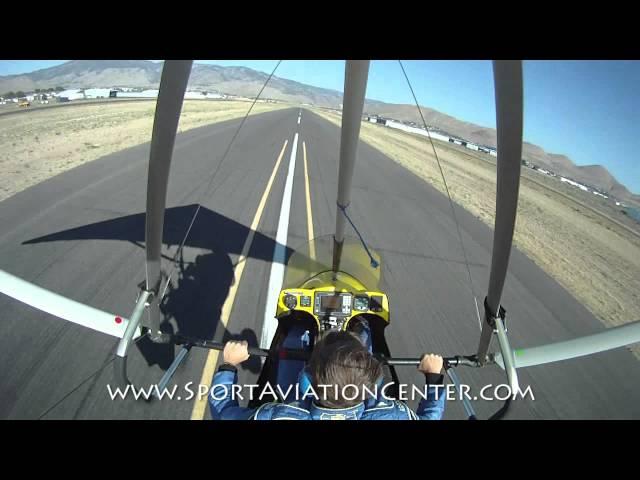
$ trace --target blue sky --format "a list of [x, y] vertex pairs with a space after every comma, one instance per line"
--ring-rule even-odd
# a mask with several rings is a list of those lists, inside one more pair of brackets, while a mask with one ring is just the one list
[[[619, 181], [636, 193], [640, 193], [640, 163], [636, 154], [640, 149], [640, 61], [524, 61], [525, 120], [525, 140], [540, 146], [548, 152], [564, 154], [580, 165], [601, 164], [607, 167]], [[433, 108], [463, 120], [495, 128], [495, 110], [491, 61], [404, 61], [405, 67], [421, 105]], [[343, 88], [344, 61], [299, 61], [285, 60], [278, 69], [275, 75], [316, 86], [338, 90]], [[394, 103], [414, 103], [397, 61], [373, 61], [371, 67], [367, 93], [368, 98]], [[65, 61], [36, 61], [0, 61], [0, 75], [23, 73], [59, 64]], [[218, 64], [224, 66], [239, 65], [270, 73], [277, 61], [248, 61], [210, 60], [197, 62]]]

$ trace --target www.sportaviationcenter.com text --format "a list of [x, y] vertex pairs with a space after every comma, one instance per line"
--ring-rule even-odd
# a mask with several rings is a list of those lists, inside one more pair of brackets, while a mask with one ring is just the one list
[[130, 385], [123, 388], [107, 385], [108, 395], [114, 401], [130, 398], [147, 400], [153, 398], [164, 400], [190, 401], [196, 399], [200, 400], [209, 395], [214, 400], [222, 400], [226, 398], [239, 401], [254, 400], [279, 401], [286, 397], [289, 401], [311, 399], [320, 401], [328, 396], [335, 397], [338, 392], [346, 400], [365, 399], [372, 397], [388, 400], [395, 399], [403, 401], [411, 401], [431, 398], [437, 399], [444, 395], [448, 401], [467, 399], [471, 401], [504, 401], [508, 399], [528, 398], [536, 400], [530, 385], [515, 391], [507, 384], [489, 384], [474, 393], [469, 385], [460, 384], [459, 388], [452, 384], [432, 386], [419, 386], [398, 383], [398, 396], [390, 395], [394, 384], [390, 383], [370, 388], [364, 386], [350, 385], [339, 386], [335, 385], [319, 385], [315, 388], [310, 386], [302, 392], [297, 384], [284, 388], [279, 385], [273, 386], [268, 383], [261, 388], [258, 384], [238, 385], [198, 385], [190, 382], [181, 387], [175, 385], [161, 389], [157, 384], [146, 387], [137, 387]]

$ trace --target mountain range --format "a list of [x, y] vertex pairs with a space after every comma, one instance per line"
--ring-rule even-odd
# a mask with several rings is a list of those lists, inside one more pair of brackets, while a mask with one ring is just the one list
[[[29, 91], [60, 86], [65, 88], [122, 87], [158, 88], [163, 63], [141, 60], [73, 60], [60, 65], [19, 75], [0, 76], [0, 94], [12, 91]], [[523, 146], [523, 158], [539, 166], [582, 183], [595, 187], [619, 199], [640, 204], [640, 195], [633, 194], [604, 167], [600, 165], [578, 166], [567, 156], [547, 152], [537, 145], [525, 142]], [[189, 82], [189, 88], [247, 97], [254, 97], [268, 78], [268, 74], [245, 67], [224, 67], [216, 65], [194, 63]], [[268, 98], [302, 104], [338, 109], [342, 108], [342, 92], [309, 85], [278, 77], [274, 75], [262, 94], [263, 98]], [[433, 109], [421, 106], [422, 113], [428, 125], [478, 144], [496, 147], [496, 129], [484, 127], [463, 121]], [[367, 99], [365, 105], [365, 113], [421, 124], [420, 116], [415, 105], [385, 103], [380, 101]]]

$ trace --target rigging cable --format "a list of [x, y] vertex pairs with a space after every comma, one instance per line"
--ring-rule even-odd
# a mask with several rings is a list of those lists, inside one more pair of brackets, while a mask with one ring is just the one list
[[234, 142], [256, 103], [262, 94], [268, 83], [283, 60], [279, 60], [257, 95], [254, 99], [252, 103], [235, 132], [226, 149], [220, 161], [214, 171], [203, 194], [197, 204], [197, 207], [192, 217], [183, 239], [175, 253], [172, 262], [172, 267], [170, 272], [167, 277], [165, 285], [159, 300], [161, 302], [165, 295], [172, 276], [176, 268], [176, 259], [181, 253], [188, 238], [197, 216], [201, 208], [201, 201], [209, 195], [209, 190], [221, 166], [229, 153]]
[[346, 210], [349, 205], [344, 206], [337, 203], [338, 208], [340, 209], [358, 236], [366, 252], [370, 259], [371, 267], [375, 269], [379, 266], [379, 262], [374, 258], [369, 249], [364, 239], [360, 233], [356, 226], [349, 216]]
[[[54, 409], [86, 383], [98, 374], [100, 373], [115, 360], [116, 356], [110, 353], [111, 359], [105, 363], [98, 369], [91, 374], [70, 391], [38, 417], [37, 420], [40, 420], [44, 417], [51, 411]], [[133, 344], [135, 344], [142, 339], [146, 337], [146, 333], [134, 340]], [[114, 349], [118, 347], [118, 343], [115, 344]]]
[[459, 225], [455, 211], [454, 204], [450, 194], [449, 188], [445, 178], [444, 172], [442, 167], [434, 144], [416, 96], [410, 81], [401, 60], [398, 61], [412, 95], [430, 143], [441, 175], [449, 202], [456, 227], [457, 233], [463, 254], [464, 260], [468, 275], [471, 291], [474, 301], [478, 322], [481, 329], [482, 327], [482, 323], [480, 317], [477, 300], [475, 293], [471, 274], [467, 256]]

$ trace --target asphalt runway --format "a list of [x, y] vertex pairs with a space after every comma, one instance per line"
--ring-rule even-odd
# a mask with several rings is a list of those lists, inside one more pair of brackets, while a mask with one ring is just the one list
[[[209, 187], [209, 180], [241, 120], [233, 120], [184, 132], [177, 139], [169, 186], [165, 227], [165, 255], [172, 257], [198, 204], [202, 205], [162, 308], [168, 327], [175, 332], [219, 340], [241, 337], [259, 345], [281, 203], [295, 133], [299, 136], [287, 241], [289, 254], [308, 240], [303, 151], [306, 147], [314, 235], [331, 235], [335, 225], [339, 143], [339, 128], [305, 109], [298, 125], [298, 108], [250, 116]], [[133, 308], [139, 284], [144, 280], [144, 217], [149, 144], [145, 144], [110, 155], [63, 173], [0, 202], [0, 268], [36, 284], [95, 307], [128, 317]], [[475, 353], [480, 332], [465, 266], [448, 200], [432, 187], [367, 144], [360, 143], [349, 213], [368, 244], [382, 256], [382, 270], [391, 306], [392, 323], [386, 332], [392, 355], [400, 357], [418, 356], [427, 350], [447, 355]], [[193, 414], [194, 400], [110, 400], [107, 385], [113, 383], [112, 357], [118, 340], [40, 312], [1, 294], [0, 305], [0, 419], [50, 419], [189, 419]], [[535, 398], [514, 402], [509, 418], [543, 419], [585, 419], [640, 418], [640, 363], [625, 348], [584, 358], [519, 370], [521, 387], [530, 386]], [[514, 248], [502, 303], [507, 311], [509, 337], [514, 348], [563, 340], [603, 330], [603, 325], [556, 282]], [[460, 207], [457, 212], [475, 291], [481, 304], [487, 289], [492, 243], [492, 230]], [[178, 349], [142, 341], [130, 350], [129, 373], [132, 381], [146, 385], [158, 381]], [[200, 381], [209, 351], [193, 349], [172, 379], [177, 386]], [[496, 367], [480, 369], [458, 368], [459, 378], [476, 392], [486, 385], [506, 383], [503, 372]], [[239, 280], [237, 264], [268, 182], [282, 153]], [[240, 382], [255, 383], [261, 364], [254, 358], [241, 368]], [[421, 376], [411, 367], [397, 367], [401, 382], [422, 384]], [[501, 406], [500, 401], [474, 401], [479, 417], [486, 417]], [[464, 418], [461, 402], [449, 402], [445, 418]], [[235, 298], [225, 326], [223, 304], [232, 291]]]

